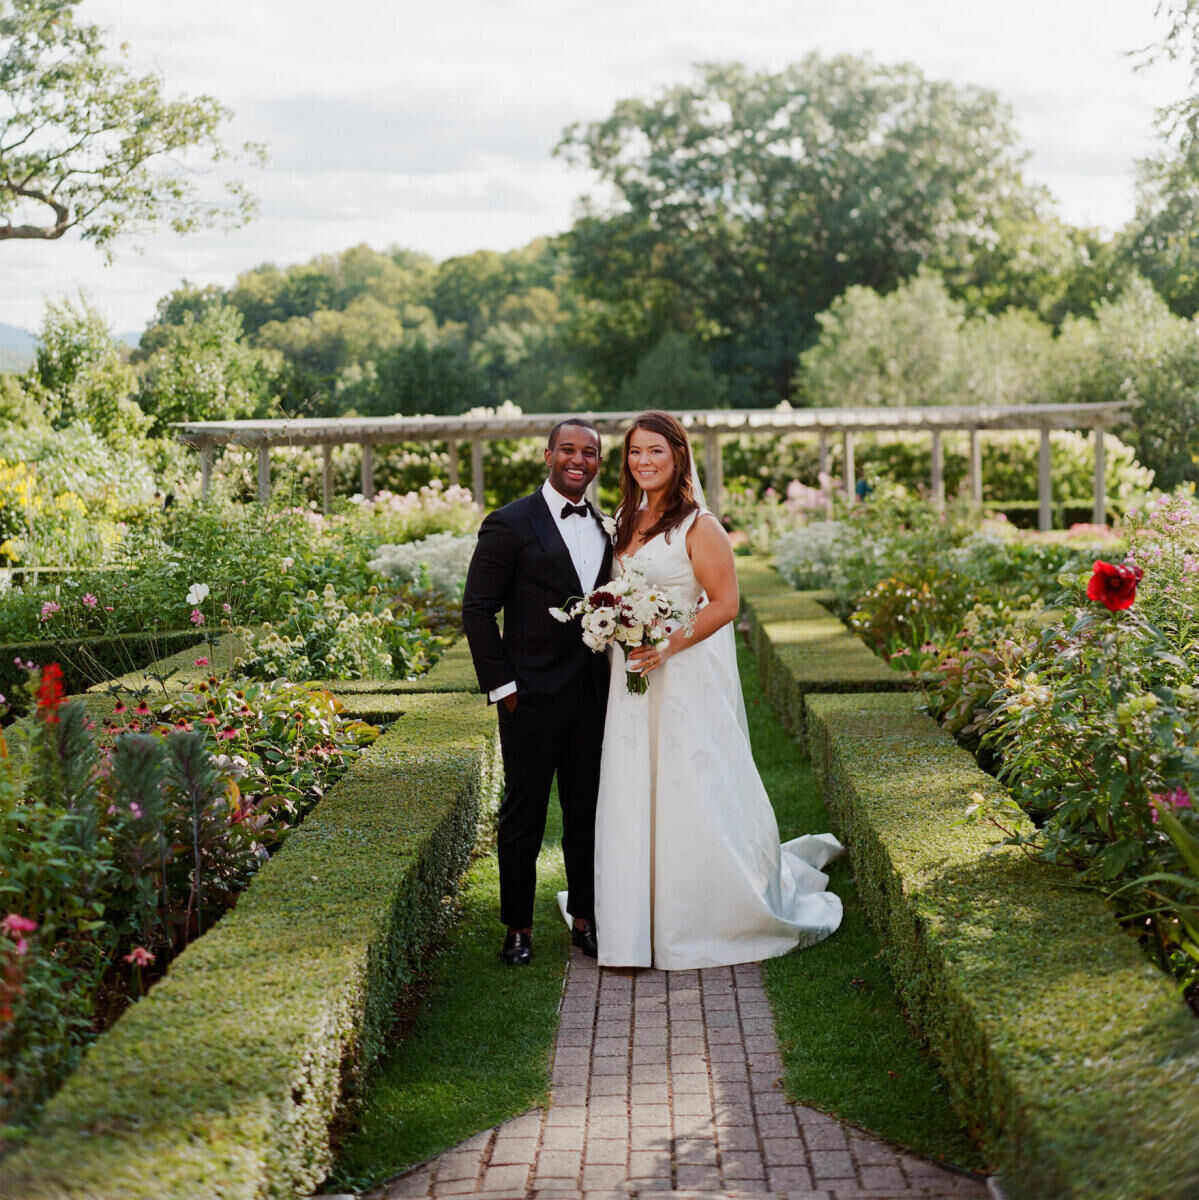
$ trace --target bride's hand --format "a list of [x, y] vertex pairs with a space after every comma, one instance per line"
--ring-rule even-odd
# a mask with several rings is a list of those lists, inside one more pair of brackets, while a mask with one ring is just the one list
[[640, 646], [629, 653], [629, 660], [637, 666], [639, 672], [643, 675], [647, 674], [661, 666], [673, 655], [674, 651], [671, 641], [668, 640], [658, 648], [651, 646]]

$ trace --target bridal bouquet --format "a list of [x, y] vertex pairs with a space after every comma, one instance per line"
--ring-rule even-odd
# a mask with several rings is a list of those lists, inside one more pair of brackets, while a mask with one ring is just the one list
[[549, 613], [562, 623], [581, 617], [583, 642], [593, 651], [602, 651], [614, 643], [620, 645], [626, 660], [626, 683], [629, 693], [644, 694], [649, 682], [644, 675], [627, 664], [630, 652], [643, 645], [660, 646], [667, 641], [667, 623], [674, 620], [690, 637], [695, 615], [694, 609], [676, 609], [668, 592], [654, 587], [633, 567], [626, 564], [619, 577], [595, 589], [584, 597], [572, 600], [562, 608], [550, 608]]

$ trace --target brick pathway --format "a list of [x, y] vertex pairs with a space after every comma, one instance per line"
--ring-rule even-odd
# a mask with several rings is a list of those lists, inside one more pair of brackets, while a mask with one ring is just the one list
[[558, 1200], [638, 1197], [667, 1191], [681, 1197], [775, 1196], [801, 1200], [951, 1200], [985, 1200], [984, 1184], [891, 1147], [814, 1110], [787, 1104], [778, 1082], [782, 1069], [770, 1012], [757, 965], [678, 972], [602, 970], [576, 952], [572, 956], [554, 1060], [552, 1102], [547, 1111], [533, 1111], [475, 1137], [370, 1193], [369, 1200], [453, 1196]]

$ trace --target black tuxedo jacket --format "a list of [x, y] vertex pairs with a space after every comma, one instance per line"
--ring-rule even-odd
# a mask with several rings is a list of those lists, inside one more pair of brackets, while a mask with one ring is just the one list
[[[571, 557], [540, 490], [492, 512], [483, 520], [466, 580], [462, 609], [463, 625], [483, 694], [514, 680], [521, 703], [549, 709], [585, 688], [593, 688], [601, 705], [606, 703], [608, 680], [607, 655], [589, 650], [582, 641], [579, 620], [563, 623], [550, 616], [549, 610], [585, 593], [584, 581], [579, 580]], [[612, 546], [608, 542], [596, 584], [608, 580], [612, 559]], [[495, 616], [503, 610], [502, 635]], [[600, 520], [592, 507], [593, 520]]]

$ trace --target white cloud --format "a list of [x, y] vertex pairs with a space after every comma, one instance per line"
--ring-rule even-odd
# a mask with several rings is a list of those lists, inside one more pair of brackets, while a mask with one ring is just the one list
[[1135, 76], [1125, 52], [1161, 33], [1150, 5], [1118, 0], [798, 0], [604, 0], [419, 0], [235, 0], [206, 0], [203, 5], [149, 4], [142, 0], [82, 0], [80, 16], [112, 27], [136, 68], [160, 70], [170, 91], [214, 94], [237, 112], [232, 138], [269, 140], [274, 150], [268, 170], [243, 172], [262, 200], [262, 218], [236, 234], [147, 238], [141, 257], [122, 245], [114, 268], [76, 241], [0, 245], [0, 321], [36, 328], [45, 296], [86, 287], [120, 330], [140, 329], [152, 315], [155, 301], [182, 280], [225, 283], [262, 261], [295, 262], [364, 241], [374, 245], [401, 244], [442, 257], [479, 248], [510, 248], [569, 226], [575, 199], [594, 183], [549, 154], [564, 125], [606, 117], [618, 97], [649, 94], [689, 77], [695, 61], [733, 59], [774, 70], [809, 53], [871, 53], [881, 62], [911, 61], [932, 77], [993, 87], [1011, 104], [1029, 158], [1027, 174], [1053, 189], [1066, 220], [1115, 228], [1132, 212], [1132, 161], [1152, 149], [1151, 109], [1186, 91], [1185, 71], [1163, 67]]

